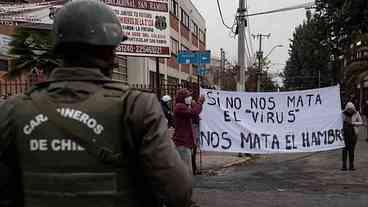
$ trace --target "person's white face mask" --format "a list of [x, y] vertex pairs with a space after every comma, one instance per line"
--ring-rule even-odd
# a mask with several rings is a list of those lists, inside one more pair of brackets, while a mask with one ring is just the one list
[[188, 96], [190, 97], [186, 97], [185, 100], [185, 104], [190, 105], [192, 104], [192, 96]]

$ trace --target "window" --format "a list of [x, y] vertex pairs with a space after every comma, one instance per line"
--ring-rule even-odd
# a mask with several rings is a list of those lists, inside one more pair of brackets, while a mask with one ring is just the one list
[[183, 8], [181, 8], [181, 22], [183, 25], [189, 29], [190, 23], [189, 19], [189, 15], [187, 14]]
[[[150, 71], [149, 74], [149, 83], [151, 87], [155, 87], [157, 86], [156, 82], [157, 84], [156, 80], [157, 76], [156, 78], [156, 72]], [[165, 79], [165, 75], [161, 74], [160, 75], [160, 84], [161, 86], [165, 84], [166, 80]]]
[[127, 82], [128, 81], [127, 64], [127, 58], [124, 56], [116, 56], [113, 71], [112, 78], [115, 80], [123, 81]]
[[181, 47], [181, 51], [189, 51], [189, 48], [182, 44]]
[[0, 59], [0, 71], [3, 71], [8, 72], [9, 70], [9, 65], [8, 67], [9, 63], [8, 60], [4, 60]]
[[169, 76], [168, 75], [167, 80], [168, 85], [177, 85], [179, 83], [179, 79], [178, 79], [174, 77]]
[[192, 22], [192, 31], [197, 37], [199, 33], [199, 29], [197, 24], [193, 21]]
[[176, 0], [171, 0], [170, 3], [171, 3], [170, 6], [170, 10], [171, 14], [177, 17], [178, 17], [178, 4]]
[[186, 88], [190, 87], [189, 86], [189, 82], [185, 80], [181, 80], [181, 85]]
[[206, 40], [206, 36], [205, 32], [203, 32], [200, 28], [199, 31], [199, 39], [201, 42], [205, 42]]
[[179, 42], [173, 38], [171, 38], [171, 50], [172, 54], [176, 55], [179, 51]]

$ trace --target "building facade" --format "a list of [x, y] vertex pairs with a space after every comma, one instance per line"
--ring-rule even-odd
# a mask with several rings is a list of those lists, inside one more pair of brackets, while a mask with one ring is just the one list
[[[196, 70], [196, 66], [188, 65], [178, 65], [176, 62], [176, 57], [179, 51], [184, 50], [206, 50], [206, 21], [190, 0], [168, 0], [170, 5], [170, 28], [171, 58], [159, 58], [161, 83], [172, 84], [184, 84], [188, 82], [197, 82]], [[156, 58], [146, 57], [117, 56], [114, 67], [113, 79], [133, 84], [156, 85]], [[10, 22], [4, 21], [0, 21], [0, 35], [3, 35], [2, 39], [11, 37], [15, 32], [15, 28], [21, 25], [23, 28], [24, 23], [14, 21]], [[10, 69], [12, 57], [4, 54], [0, 54], [0, 70], [4, 73]], [[34, 12], [31, 4], [23, 3], [11, 5], [11, 7], [24, 7], [29, 9], [24, 9], [23, 13]], [[38, 12], [47, 15], [50, 9], [41, 8]], [[37, 29], [37, 25], [32, 25], [32, 29]], [[9, 0], [9, 2], [19, 3], [15, 0]], [[31, 0], [27, 2], [40, 2], [37, 0]], [[3, 43], [0, 47], [6, 47]], [[51, 29], [51, 25], [48, 25], [49, 29]]]
[[[49, 28], [45, 28], [45, 25], [39, 25], [28, 24], [28, 25], [0, 24], [0, 78], [15, 66], [15, 56], [8, 54], [10, 48], [9, 44], [11, 41], [16, 30], [16, 27], [22, 27], [25, 29], [30, 29], [35, 31], [46, 30], [44, 29], [50, 30], [51, 26], [46, 24]], [[127, 56], [117, 56], [115, 59], [115, 64], [113, 70], [112, 78], [117, 81], [128, 82]], [[24, 79], [24, 77], [19, 77], [19, 79]]]
[[196, 70], [196, 65], [180, 65], [176, 63], [176, 58], [179, 51], [190, 50], [206, 50], [206, 21], [191, 1], [192, 0], [170, 0], [170, 26], [171, 58], [161, 58], [158, 60], [156, 58], [128, 57], [127, 59], [128, 73], [127, 75], [129, 84], [135, 84], [156, 85], [156, 65], [157, 61], [160, 61], [160, 71], [161, 83], [172, 84], [184, 84], [197, 81]]

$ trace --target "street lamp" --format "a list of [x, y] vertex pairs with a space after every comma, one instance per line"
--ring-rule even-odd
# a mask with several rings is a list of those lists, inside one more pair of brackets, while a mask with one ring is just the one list
[[282, 45], [275, 45], [270, 51], [264, 58], [264, 59], [268, 58], [273, 51], [277, 48], [280, 47], [285, 47]]
[[257, 56], [259, 60], [258, 65], [259, 69], [258, 67], [257, 84], [257, 90], [258, 92], [261, 91], [261, 83], [262, 67], [262, 61], [265, 61], [270, 55], [274, 50], [275, 49], [278, 47], [283, 47], [283, 45], [277, 45], [273, 47], [264, 58], [263, 55], [263, 51], [261, 51], [261, 48], [259, 52], [257, 52]]

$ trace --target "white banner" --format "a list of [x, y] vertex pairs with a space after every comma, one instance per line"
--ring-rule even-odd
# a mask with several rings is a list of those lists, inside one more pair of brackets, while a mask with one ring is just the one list
[[201, 131], [200, 139], [201, 149], [205, 151], [228, 152], [259, 154], [311, 152], [332, 150], [344, 147], [342, 131], [342, 116], [340, 96], [340, 88], [336, 86], [327, 88], [303, 91], [287, 92], [265, 93], [231, 92], [201, 89], [201, 94], [205, 96], [206, 100], [201, 115], [201, 121], [200, 125]]
[[[119, 18], [125, 35], [128, 36], [128, 40], [126, 41], [117, 48], [116, 53], [121, 55], [136, 56], [165, 57], [171, 57], [170, 46], [170, 27], [169, 0], [99, 0], [110, 6]], [[56, 1], [46, 1], [41, 3], [37, 3], [4, 5], [0, 10], [0, 24], [6, 24], [32, 23], [37, 24], [52, 24], [57, 10], [63, 7], [63, 4], [68, 0], [58, 0]]]

